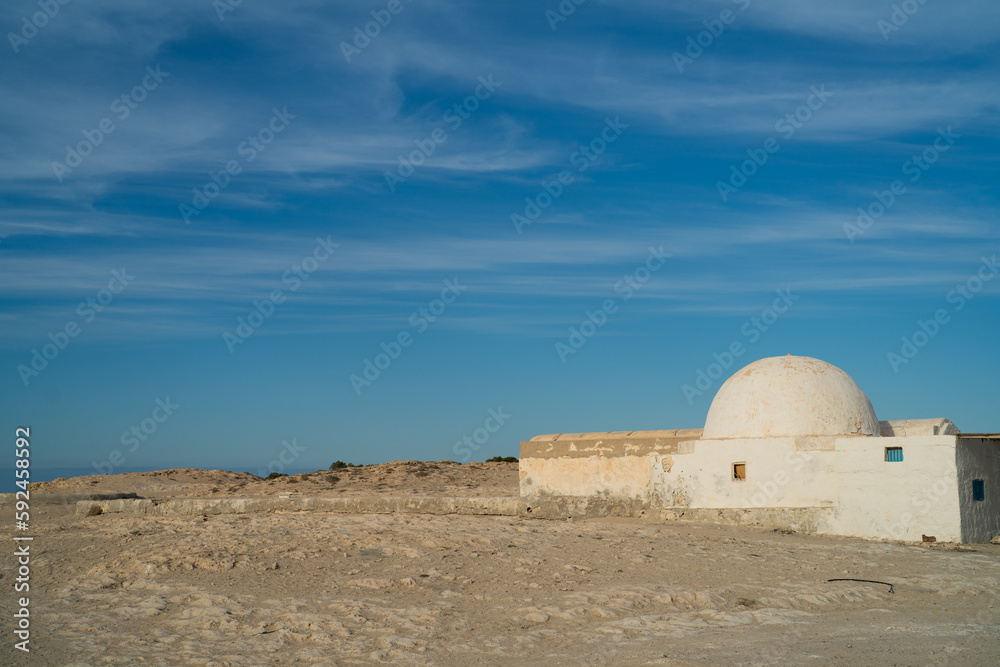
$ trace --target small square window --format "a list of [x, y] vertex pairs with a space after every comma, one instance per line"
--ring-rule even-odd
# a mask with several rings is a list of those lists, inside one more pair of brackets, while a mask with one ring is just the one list
[[902, 447], [885, 447], [885, 461], [890, 462], [903, 462], [903, 451]]
[[742, 481], [746, 479], [746, 463], [733, 463], [733, 481]]
[[985, 491], [984, 480], [972, 480], [972, 493], [974, 501], [985, 501]]

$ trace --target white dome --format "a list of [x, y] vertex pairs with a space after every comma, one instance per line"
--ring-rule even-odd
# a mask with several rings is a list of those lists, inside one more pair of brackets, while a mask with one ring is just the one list
[[814, 358], [790, 356], [760, 359], [738, 371], [725, 382], [714, 398], [708, 413], [703, 434], [703, 439], [785, 437], [835, 435], [854, 435], [877, 436], [880, 432], [878, 420], [867, 396], [847, 373], [828, 363]]

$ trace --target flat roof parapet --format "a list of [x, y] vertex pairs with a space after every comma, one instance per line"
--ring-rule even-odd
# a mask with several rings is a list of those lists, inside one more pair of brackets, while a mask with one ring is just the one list
[[670, 430], [564, 433], [537, 436], [521, 443], [521, 458], [544, 458], [601, 456], [605, 457], [642, 456], [652, 454], [664, 455], [677, 452], [679, 442], [700, 439], [703, 429], [672, 429]]
[[879, 422], [881, 436], [892, 437], [927, 435], [959, 435], [959, 429], [953, 422], [944, 418], [935, 418], [933, 419], [910, 419], [883, 421]]

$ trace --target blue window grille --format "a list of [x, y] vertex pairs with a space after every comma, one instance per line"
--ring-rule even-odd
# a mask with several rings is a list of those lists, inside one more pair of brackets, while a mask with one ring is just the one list
[[974, 501], [985, 501], [985, 491], [984, 480], [972, 480], [972, 493]]
[[903, 462], [903, 451], [902, 447], [885, 447], [885, 461], [890, 462]]

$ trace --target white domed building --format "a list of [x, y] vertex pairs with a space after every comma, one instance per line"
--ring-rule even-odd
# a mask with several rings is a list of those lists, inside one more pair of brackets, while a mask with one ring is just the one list
[[585, 514], [657, 514], [664, 519], [734, 523], [858, 537], [918, 541], [929, 535], [948, 542], [983, 542], [1000, 533], [1000, 434], [964, 434], [948, 419], [879, 421], [867, 396], [846, 372], [817, 358], [790, 356], [760, 359], [735, 373], [721, 386], [710, 407], [704, 429], [553, 434], [521, 442], [520, 473], [521, 496], [530, 501], [586, 505]]

